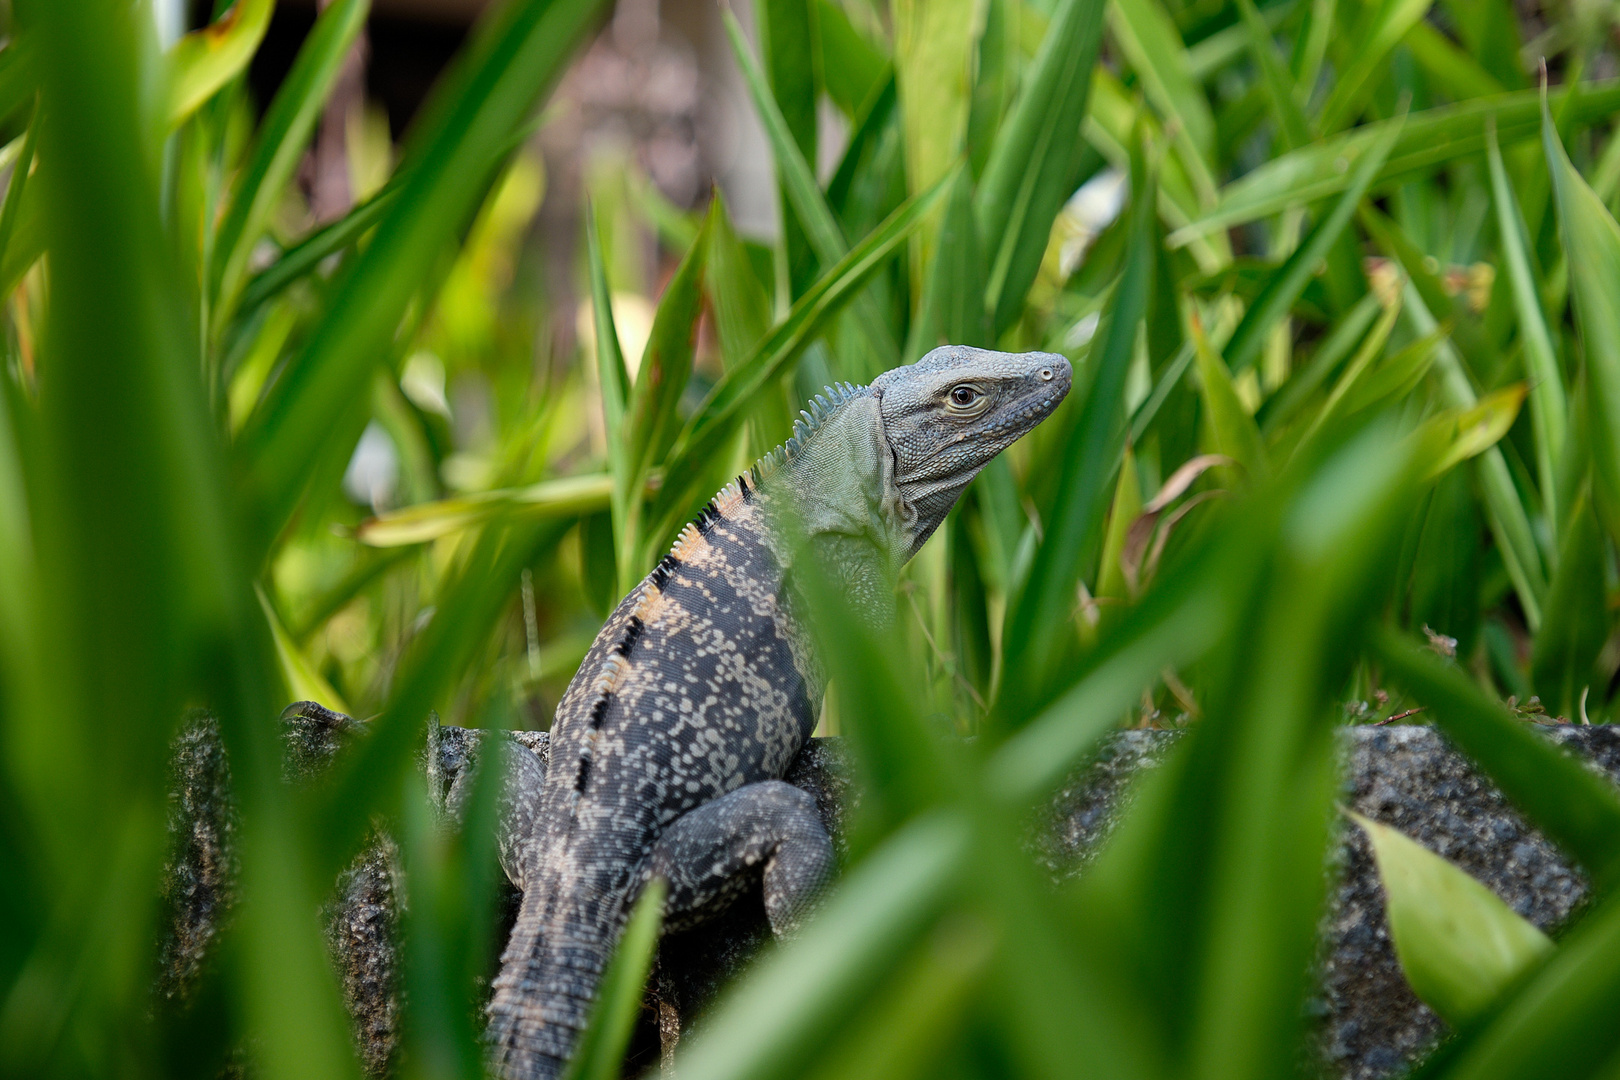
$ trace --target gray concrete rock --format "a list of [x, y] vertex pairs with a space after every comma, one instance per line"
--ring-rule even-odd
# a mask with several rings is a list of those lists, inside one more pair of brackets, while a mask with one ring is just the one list
[[[1396, 827], [1471, 873], [1538, 926], [1555, 932], [1587, 895], [1584, 878], [1520, 818], [1499, 793], [1430, 727], [1354, 727], [1343, 731], [1344, 803], [1362, 814]], [[1351, 1080], [1375, 1080], [1398, 1073], [1443, 1038], [1445, 1026], [1411, 993], [1396, 962], [1385, 921], [1383, 896], [1366, 842], [1359, 830], [1344, 825], [1331, 864], [1337, 882], [1323, 923], [1317, 994], [1312, 1001], [1318, 1058], [1326, 1075]], [[164, 946], [161, 990], [171, 995], [185, 993], [229, 905], [233, 866], [227, 771], [216, 733], [207, 723], [192, 727], [177, 743], [171, 826], [176, 837], [168, 888], [174, 927]], [[397, 851], [380, 836], [343, 874], [329, 906], [329, 936], [367, 1071], [385, 1076], [397, 1047], [398, 993], [393, 945], [397, 931]], [[636, 1071], [669, 1056], [727, 982], [773, 944], [757, 892], [703, 927], [667, 936], [661, 944], [630, 1063]], [[1030, 820], [1029, 850], [1055, 880], [1082, 873], [1129, 799], [1132, 780], [1162, 762], [1181, 732], [1134, 730], [1114, 734]], [[805, 748], [785, 778], [813, 795], [828, 831], [843, 845], [845, 816], [856, 798], [850, 762], [839, 740], [817, 739]], [[323, 769], [355, 729], [326, 717], [289, 711], [286, 721], [287, 774], [295, 782]], [[435, 797], [454, 814], [451, 795], [457, 778], [476, 764], [482, 731], [432, 727], [422, 761]], [[1620, 784], [1620, 730], [1547, 725], [1541, 731]], [[523, 732], [511, 737], [544, 761], [548, 747], [545, 733]], [[508, 887], [504, 907], [515, 918], [517, 893]]]

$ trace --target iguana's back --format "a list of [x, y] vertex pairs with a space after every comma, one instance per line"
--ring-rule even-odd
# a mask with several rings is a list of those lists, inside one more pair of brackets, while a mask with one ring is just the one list
[[559, 1070], [571, 1049], [628, 906], [642, 886], [651, 849], [663, 829], [686, 812], [744, 785], [781, 776], [814, 727], [813, 674], [781, 592], [782, 576], [764, 536], [765, 518], [756, 490], [742, 477], [709, 503], [656, 568], [612, 613], [561, 700], [552, 729], [551, 760], [532, 845], [524, 861], [524, 903], [495, 985], [491, 1031], [499, 1061], [510, 1076], [545, 1076]]

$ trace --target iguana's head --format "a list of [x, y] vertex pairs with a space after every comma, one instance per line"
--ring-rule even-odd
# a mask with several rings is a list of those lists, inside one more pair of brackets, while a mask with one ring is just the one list
[[878, 401], [884, 437], [889, 448], [904, 527], [911, 539], [909, 554], [914, 554], [942, 521], [968, 483], [995, 456], [1046, 418], [1066, 396], [1073, 378], [1070, 362], [1060, 355], [1038, 352], [1012, 354], [949, 344], [933, 350], [915, 364], [886, 371], [870, 385]]

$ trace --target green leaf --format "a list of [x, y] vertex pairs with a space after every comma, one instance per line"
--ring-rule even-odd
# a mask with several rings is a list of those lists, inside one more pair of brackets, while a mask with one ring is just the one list
[[1541, 302], [1541, 291], [1533, 273], [1526, 230], [1493, 130], [1487, 129], [1487, 154], [1500, 248], [1510, 281], [1524, 358], [1525, 373], [1530, 383], [1530, 406], [1540, 492], [1548, 521], [1556, 529], [1561, 523], [1556, 480], [1566, 446], [1568, 407], [1561, 368]]
[[1544, 103], [1542, 131], [1545, 154], [1552, 177], [1580, 335], [1586, 359], [1587, 381], [1586, 391], [1588, 436], [1593, 460], [1597, 506], [1612, 536], [1620, 536], [1620, 310], [1614, 299], [1620, 292], [1620, 228], [1596, 195], [1575, 170], [1562, 147], [1550, 113]]
[[[321, 13], [274, 98], [256, 134], [252, 153], [237, 183], [215, 239], [213, 275], [217, 326], [232, 312], [250, 254], [284, 188], [305, 151], [315, 123], [351, 45], [364, 25], [369, 11], [369, 0], [338, 0]], [[248, 0], [237, 0], [239, 8]]]
[[1552, 840], [1588, 870], [1599, 888], [1608, 891], [1620, 878], [1620, 800], [1611, 784], [1514, 717], [1480, 690], [1469, 676], [1406, 637], [1387, 631], [1373, 637], [1373, 652], [1389, 678], [1429, 708], [1433, 722], [1453, 744], [1484, 770], [1512, 803]]
[[256, 588], [257, 597], [274, 644], [282, 675], [292, 701], [316, 701], [337, 712], [348, 713], [349, 709], [332, 685], [312, 667], [300, 648], [284, 628], [274, 608], [261, 588]]
[[564, 1076], [565, 1080], [615, 1080], [622, 1075], [624, 1057], [637, 1020], [660, 934], [667, 884], [656, 877], [641, 892], [600, 983], [588, 1026], [582, 1033]]
[[[1480, 456], [1476, 472], [1486, 505], [1488, 521], [1532, 631], [1540, 626], [1540, 601], [1547, 585], [1540, 552], [1531, 530], [1528, 515], [1500, 449], [1493, 445]], [[1479, 401], [1461, 358], [1448, 340], [1438, 345], [1436, 357], [1442, 402], [1454, 410], [1472, 409]], [[1421, 334], [1433, 334], [1439, 326], [1412, 282], [1408, 280], [1404, 293], [1404, 309], [1413, 327]]]
[[[816, 64], [820, 59], [818, 9], [813, 0], [754, 0], [753, 6], [757, 31], [770, 99], [779, 108], [792, 143], [806, 162], [817, 161], [818, 128], [817, 107], [822, 81]], [[817, 264], [817, 251], [805, 234], [810, 224], [801, 220], [779, 165], [778, 178], [783, 244], [789, 273], [790, 295], [797, 296], [813, 279]]]
[[1310, 141], [1310, 132], [1296, 92], [1292, 77], [1277, 55], [1272, 41], [1270, 28], [1251, 0], [1238, 0], [1238, 6], [1249, 41], [1249, 48], [1261, 69], [1280, 138], [1286, 149], [1296, 149]]
[[1025, 70], [1019, 99], [997, 133], [974, 200], [979, 236], [996, 247], [989, 251], [985, 308], [992, 313], [992, 330], [999, 335], [1016, 317], [1045, 252], [1053, 219], [1074, 190], [1083, 141], [1077, 137], [1085, 116], [1104, 15], [1104, 0], [1061, 0], [1031, 66]]
[[1419, 997], [1453, 1027], [1463, 1027], [1486, 1012], [1496, 998], [1554, 950], [1552, 941], [1473, 877], [1396, 830], [1355, 813], [1348, 814], [1369, 839], [1384, 888], [1390, 932], [1405, 977]]
[[235, 0], [230, 9], [211, 25], [187, 34], [176, 43], [170, 53], [167, 119], [171, 128], [178, 125], [248, 66], [268, 28], [275, 0]]
[[1224, 350], [1233, 371], [1241, 372], [1253, 363], [1273, 329], [1287, 314], [1344, 230], [1402, 131], [1402, 119], [1398, 118], [1380, 131], [1380, 138], [1358, 159], [1349, 184], [1329, 213], [1315, 224], [1309, 233], [1267, 283], [1260, 296], [1248, 309]]
[[400, 192], [379, 223], [375, 236], [334, 288], [323, 315], [243, 433], [239, 447], [263, 505], [269, 533], [278, 532], [315, 476], [333, 478], [364, 421], [355, 408], [376, 363], [388, 359], [394, 332], [412, 297], [488, 188], [515, 131], [552, 81], [559, 77], [572, 48], [596, 17], [600, 0], [518, 0], [484, 23], [421, 115], [406, 154]]

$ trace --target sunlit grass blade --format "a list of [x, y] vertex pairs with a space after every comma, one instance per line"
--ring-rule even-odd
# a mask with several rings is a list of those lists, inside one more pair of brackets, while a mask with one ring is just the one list
[[292, 361], [244, 432], [239, 447], [262, 504], [269, 533], [278, 532], [315, 476], [331, 480], [364, 422], [353, 406], [380, 356], [386, 354], [401, 316], [447, 244], [471, 214], [494, 178], [501, 154], [535, 102], [558, 76], [573, 47], [599, 12], [598, 0], [516, 0], [487, 19], [425, 110], [407, 153], [402, 187], [368, 247], [343, 276], [303, 350]]
[[274, 644], [284, 682], [291, 701], [316, 701], [335, 711], [348, 714], [349, 708], [331, 684], [312, 667], [297, 644], [286, 631], [277, 613], [262, 589], [256, 589], [257, 598]]
[[169, 72], [167, 118], [170, 126], [177, 126], [245, 68], [257, 50], [269, 26], [275, 0], [237, 0], [215, 23], [185, 35], [173, 48], [168, 58]]
[[1415, 1074], [1425, 1080], [1529, 1080], [1552, 1076], [1581, 1080], [1608, 1076], [1620, 1042], [1620, 1032], [1607, 1022], [1620, 987], [1620, 900], [1611, 897], [1562, 939], [1553, 955], [1505, 1002], [1498, 1005], [1485, 1023], [1467, 1032], [1440, 1052], [1440, 1062]]
[[1267, 283], [1261, 294], [1249, 308], [1223, 351], [1233, 372], [1241, 372], [1251, 365], [1259, 355], [1264, 342], [1281, 319], [1286, 316], [1329, 251], [1340, 237], [1401, 133], [1403, 117], [1398, 117], [1380, 132], [1379, 137], [1357, 161], [1348, 185], [1329, 213], [1319, 220]]
[[[271, 104], [256, 134], [254, 149], [236, 184], [228, 209], [216, 235], [212, 273], [217, 323], [229, 316], [254, 244], [306, 148], [312, 130], [350, 46], [364, 24], [369, 11], [369, 0], [338, 0], [321, 13]], [[237, 0], [239, 9], [248, 0]]]
[[616, 1080], [621, 1075], [623, 1058], [641, 1007], [646, 982], [654, 957], [661, 927], [666, 882], [655, 878], [644, 888], [633, 909], [599, 987], [589, 1023], [564, 1074], [564, 1080]]
[[1104, 0], [1065, 0], [1057, 7], [1036, 56], [1023, 75], [1020, 96], [999, 129], [977, 189], [975, 204], [979, 235], [987, 244], [988, 265], [985, 306], [992, 316], [992, 331], [999, 334], [1016, 316], [1046, 248], [1052, 222], [1063, 202], [1072, 194], [1081, 144], [1077, 136], [1085, 116], [1104, 15]]
[[238, 306], [238, 316], [243, 317], [275, 296], [294, 282], [316, 270], [328, 257], [348, 249], [381, 220], [399, 193], [398, 177], [338, 220], [316, 231], [282, 254], [276, 261], [249, 280], [243, 290]]
[[358, 540], [373, 547], [386, 548], [424, 543], [485, 522], [577, 518], [601, 512], [609, 508], [614, 483], [610, 474], [587, 473], [540, 482], [523, 488], [498, 489], [423, 503], [378, 515], [360, 524], [354, 532]]
[[[1376, 323], [1348, 363], [1325, 400], [1317, 410], [1300, 439], [1299, 446], [1308, 445], [1315, 434], [1339, 415], [1346, 397], [1359, 382], [1363, 375], [1383, 351], [1400, 313], [1400, 303], [1398, 301], [1381, 312]], [[1377, 310], [1376, 301], [1369, 312]], [[1438, 344], [1438, 330], [1434, 340]]]
[[1499, 995], [1554, 949], [1550, 939], [1467, 873], [1393, 828], [1352, 813], [1350, 817], [1363, 830], [1371, 843], [1384, 889], [1390, 932], [1404, 975], [1416, 994], [1453, 1027], [1463, 1027], [1484, 1012]]
[[1552, 178], [1576, 314], [1586, 361], [1587, 436], [1594, 465], [1597, 505], [1612, 535], [1620, 536], [1620, 311], [1615, 302], [1620, 289], [1620, 228], [1596, 195], [1575, 170], [1563, 148], [1550, 111], [1544, 103], [1542, 132], [1545, 155]]
[[1474, 405], [1464, 409], [1449, 410], [1429, 420], [1417, 435], [1436, 451], [1427, 463], [1427, 476], [1435, 478], [1463, 461], [1476, 456], [1495, 446], [1506, 434], [1517, 415], [1526, 393], [1524, 383], [1511, 385], [1483, 397]]
[[1620, 799], [1610, 784], [1516, 719], [1489, 697], [1462, 671], [1401, 635], [1386, 631], [1373, 639], [1373, 653], [1391, 680], [1429, 708], [1433, 723], [1465, 754], [1483, 769], [1503, 792], [1546, 835], [1588, 869], [1601, 889], [1610, 890], [1620, 879]]
[[1257, 418], [1263, 433], [1268, 436], [1288, 423], [1311, 396], [1318, 390], [1374, 323], [1383, 309], [1377, 295], [1369, 294], [1356, 304], [1329, 332], [1305, 366], [1297, 370], [1291, 378], [1263, 404]]

